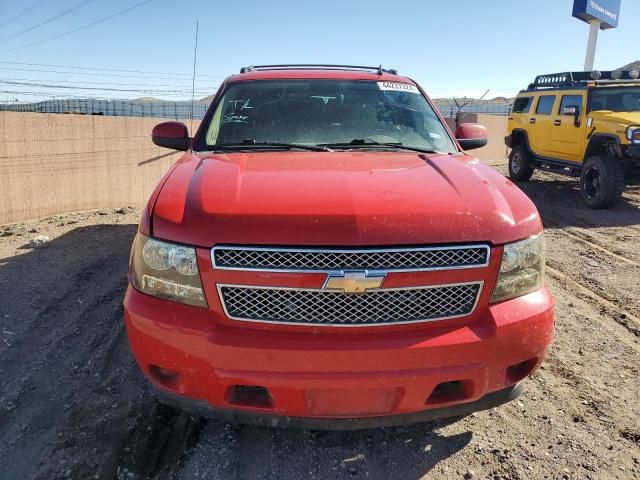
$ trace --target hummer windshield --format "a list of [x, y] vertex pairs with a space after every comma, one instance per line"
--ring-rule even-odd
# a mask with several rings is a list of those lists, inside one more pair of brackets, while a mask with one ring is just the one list
[[640, 85], [636, 86], [622, 87], [607, 87], [594, 89], [591, 94], [590, 111], [606, 110], [616, 112], [640, 112]]
[[226, 89], [207, 127], [204, 140], [200, 141], [199, 150], [279, 148], [299, 148], [320, 150], [349, 149], [403, 149], [449, 153], [458, 152], [455, 145], [431, 106], [415, 86], [405, 83], [378, 81], [327, 80], [262, 80], [233, 83]]

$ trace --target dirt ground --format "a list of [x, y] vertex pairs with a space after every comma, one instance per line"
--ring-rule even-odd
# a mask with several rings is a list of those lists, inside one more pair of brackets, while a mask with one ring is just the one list
[[[464, 417], [406, 427], [342, 433], [267, 429], [202, 420], [157, 404], [151, 397], [129, 351], [123, 325], [122, 302], [129, 249], [140, 213], [130, 208], [58, 216], [0, 227], [0, 479], [199, 479], [400, 478], [577, 479], [640, 478], [640, 187], [630, 187], [622, 204], [612, 211], [591, 211], [582, 205], [575, 180], [537, 173], [532, 181], [521, 186], [537, 205], [547, 226], [548, 280], [557, 300], [557, 333], [546, 363], [527, 383], [524, 395], [509, 405]], [[31, 249], [28, 241], [39, 234], [52, 238], [46, 249]]]

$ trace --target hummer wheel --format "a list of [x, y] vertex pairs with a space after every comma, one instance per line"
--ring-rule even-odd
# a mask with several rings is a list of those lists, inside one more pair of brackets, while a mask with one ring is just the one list
[[594, 156], [587, 159], [583, 167], [580, 178], [581, 196], [588, 207], [596, 209], [607, 209], [613, 207], [616, 202], [620, 199], [625, 186], [624, 177], [624, 169], [621, 163], [615, 158], [600, 156]]
[[513, 147], [509, 156], [509, 175], [512, 180], [519, 181], [528, 181], [532, 176], [535, 168], [531, 165], [529, 152], [524, 145], [518, 144]]

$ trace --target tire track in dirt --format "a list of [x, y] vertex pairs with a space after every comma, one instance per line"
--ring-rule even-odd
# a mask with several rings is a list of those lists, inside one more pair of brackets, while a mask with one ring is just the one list
[[554, 232], [570, 238], [621, 261], [636, 267], [640, 267], [640, 262], [627, 257], [619, 253], [613, 251], [598, 243], [592, 236], [585, 232], [581, 231], [576, 227], [572, 228], [563, 229], [552, 221], [545, 221], [545, 227], [554, 229]]
[[[606, 318], [611, 318], [618, 324], [625, 328], [628, 332], [636, 337], [640, 337], [640, 319], [627, 311], [612, 301], [600, 295], [591, 289], [573, 280], [570, 276], [555, 268], [550, 266], [548, 260], [546, 268], [546, 272], [566, 288], [571, 289], [573, 294], [580, 298], [585, 298], [591, 301], [591, 303], [618, 313], [615, 315], [608, 314]], [[635, 346], [635, 343], [630, 344]]]
[[177, 411], [154, 402], [149, 410], [139, 417], [135, 426], [131, 431], [120, 450], [117, 462], [116, 479], [121, 480], [128, 480], [132, 478], [152, 478], [158, 480], [167, 480], [174, 479], [185, 461], [185, 452], [189, 451], [195, 444], [206, 421], [183, 412]]
[[[73, 370], [90, 370], [96, 351], [86, 349], [87, 338], [83, 338], [81, 319], [89, 315], [105, 314], [114, 327], [90, 332], [91, 343], [97, 345], [112, 335], [119, 325], [117, 319], [104, 308], [104, 304], [121, 297], [124, 291], [120, 282], [108, 284], [111, 271], [102, 272], [94, 278], [87, 274], [73, 283], [73, 287], [61, 297], [55, 299], [41, 310], [31, 323], [30, 329], [39, 337], [38, 345], [34, 345], [33, 337], [29, 335], [18, 337], [12, 347], [3, 351], [0, 355], [0, 363], [8, 366], [15, 362], [16, 357], [29, 366], [24, 375], [2, 383], [2, 402], [11, 406], [23, 406], [38, 405], [38, 391], [32, 386], [50, 383], [52, 373], [51, 368], [58, 363], [69, 347], [76, 353], [73, 363]], [[100, 281], [107, 289], [107, 293], [85, 305], [79, 306], [76, 301], [77, 296], [84, 294], [81, 284], [90, 284], [95, 281]], [[61, 311], [67, 319], [63, 324], [49, 325], [49, 320], [59, 318]], [[46, 414], [46, 409], [40, 413]]]
[[556, 337], [545, 362], [534, 378], [533, 384], [549, 384], [543, 395], [557, 397], [551, 404], [556, 406], [570, 418], [569, 426], [577, 427], [574, 433], [584, 446], [597, 445], [606, 446], [606, 454], [590, 455], [586, 458], [603, 458], [609, 474], [600, 473], [597, 478], [622, 478], [619, 473], [620, 457], [619, 452], [625, 449], [620, 444], [620, 438], [628, 439], [628, 432], [638, 432], [637, 413], [627, 407], [637, 396], [635, 379], [640, 373], [640, 353], [637, 339], [632, 343], [620, 342], [618, 336], [603, 335], [602, 327], [606, 328], [610, 326], [605, 314], [599, 313], [598, 307], [577, 296], [573, 297], [573, 292], [559, 289], [555, 282], [551, 285], [555, 292], [558, 305], [558, 320]]

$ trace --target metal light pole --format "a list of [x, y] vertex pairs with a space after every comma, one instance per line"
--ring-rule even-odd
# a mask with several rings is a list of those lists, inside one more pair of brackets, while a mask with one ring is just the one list
[[587, 50], [585, 60], [584, 71], [593, 71], [596, 50], [599, 31], [602, 23], [598, 20], [593, 20], [590, 22], [589, 37], [588, 36]]

